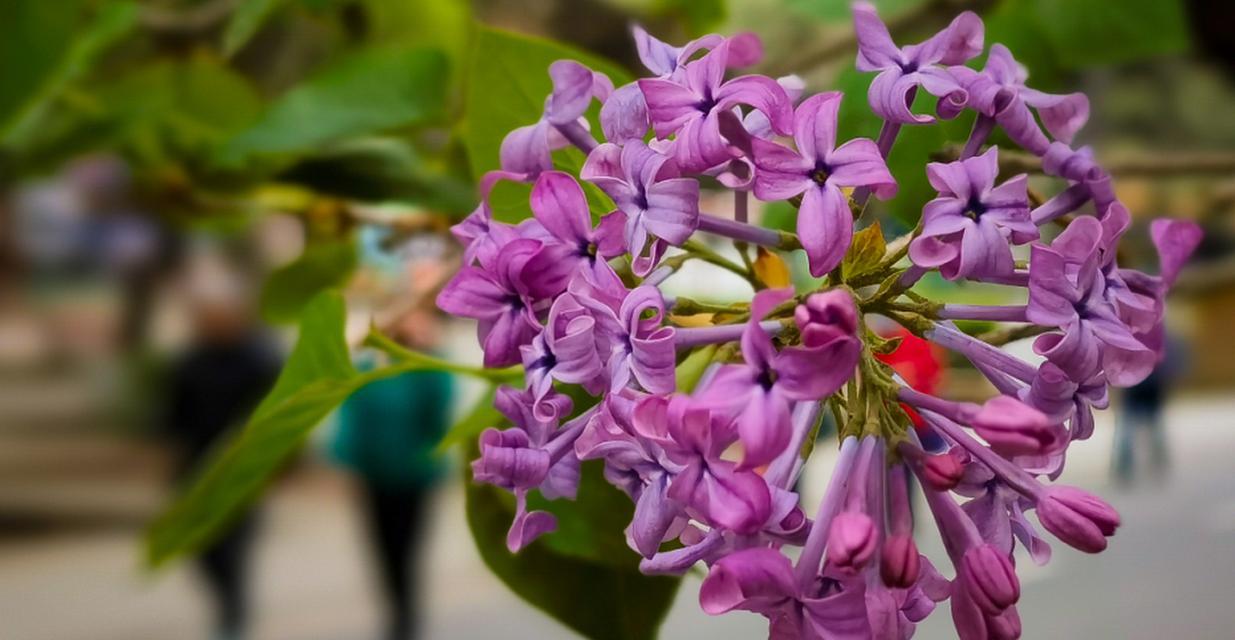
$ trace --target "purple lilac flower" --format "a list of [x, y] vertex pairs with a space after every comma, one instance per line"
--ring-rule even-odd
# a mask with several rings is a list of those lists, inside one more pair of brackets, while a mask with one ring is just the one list
[[603, 101], [614, 91], [611, 81], [603, 74], [595, 72], [576, 62], [568, 60], [559, 60], [550, 66], [549, 73], [553, 83], [553, 91], [546, 99], [544, 111], [540, 119], [534, 124], [516, 129], [505, 136], [500, 149], [501, 166], [504, 171], [533, 175], [553, 168], [551, 152], [574, 143], [571, 137], [586, 133], [586, 121], [583, 116], [594, 97]]
[[911, 110], [914, 91], [920, 86], [929, 93], [941, 98], [950, 98], [954, 102], [964, 103], [964, 91], [947, 71], [938, 65], [960, 65], [981, 53], [983, 41], [983, 26], [977, 15], [967, 11], [961, 14], [946, 28], [922, 43], [901, 48], [894, 44], [886, 27], [870, 3], [858, 2], [852, 7], [858, 44], [857, 69], [864, 72], [879, 72], [869, 88], [869, 102], [872, 110], [885, 120], [903, 124], [926, 123], [933, 121], [932, 116], [915, 114]]
[[817, 400], [831, 394], [852, 376], [857, 357], [852, 340], [836, 340], [817, 348], [795, 347], [776, 352], [771, 336], [758, 323], [770, 310], [791, 295], [790, 290], [770, 290], [757, 293], [751, 305], [751, 319], [741, 337], [741, 349], [745, 363], [722, 366], [700, 394], [701, 403], [736, 414], [738, 433], [745, 448], [742, 466], [748, 468], [768, 463], [787, 445], [791, 435], [790, 402], [796, 400]]
[[1087, 380], [1100, 371], [1110, 383], [1120, 387], [1134, 384], [1145, 377], [1154, 364], [1155, 354], [1137, 340], [1105, 297], [1105, 279], [1099, 270], [1099, 252], [1102, 235], [1101, 223], [1096, 218], [1084, 217], [1074, 221], [1050, 246], [1036, 245], [1032, 249], [1027, 317], [1037, 324], [1062, 327], [1063, 333], [1040, 336], [1035, 342], [1035, 350], [1056, 364], [1074, 380]]
[[841, 262], [852, 238], [853, 218], [843, 187], [871, 187], [879, 198], [889, 198], [896, 193], [896, 183], [873, 141], [863, 138], [853, 139], [836, 148], [837, 113], [842, 96], [838, 91], [809, 97], [796, 110], [793, 120], [793, 135], [798, 151], [758, 138], [752, 138], [753, 160], [756, 168], [754, 194], [762, 200], [781, 200], [799, 195], [803, 196], [797, 223], [799, 237], [809, 259], [811, 273], [817, 277], [826, 274]]
[[1044, 154], [1049, 143], [1042, 134], [1030, 110], [1034, 110], [1048, 132], [1057, 140], [1070, 144], [1075, 134], [1083, 127], [1089, 116], [1089, 103], [1085, 95], [1080, 93], [1058, 95], [1045, 93], [1028, 88], [1025, 84], [1028, 74], [1025, 68], [1016, 61], [1004, 45], [996, 43], [991, 46], [985, 66], [981, 73], [962, 66], [954, 66], [949, 70], [959, 83], [968, 92], [970, 105], [982, 115], [996, 120], [1018, 145], [1038, 155]]
[[658, 138], [665, 139], [674, 135], [673, 156], [682, 172], [700, 172], [730, 159], [729, 147], [719, 130], [719, 114], [743, 103], [766, 114], [777, 132], [788, 134], [792, 107], [788, 96], [776, 81], [765, 76], [747, 75], [724, 82], [723, 77], [729, 54], [729, 42], [722, 42], [701, 59], [685, 64], [680, 76], [667, 79], [643, 79], [638, 81], [646, 102], [651, 123]]
[[603, 217], [598, 226], [593, 230], [587, 199], [582, 189], [571, 175], [559, 171], [545, 171], [540, 174], [533, 187], [530, 199], [532, 214], [545, 230], [550, 239], [527, 264], [524, 274], [534, 295], [544, 298], [552, 297], [564, 291], [577, 272], [602, 286], [620, 286], [620, 280], [608, 263], [607, 259], [626, 253], [621, 232], [622, 219], [611, 215]]
[[682, 245], [698, 226], [699, 206], [699, 185], [696, 179], [682, 177], [671, 158], [654, 150], [639, 140], [630, 140], [622, 147], [609, 143], [602, 144], [590, 153], [581, 171], [581, 177], [595, 184], [608, 194], [614, 201], [624, 221], [625, 244], [634, 259], [632, 267], [636, 275], [645, 276], [656, 266], [668, 245]]
[[519, 239], [507, 242], [490, 268], [463, 266], [437, 297], [438, 307], [453, 315], [478, 320], [478, 338], [484, 349], [484, 362], [486, 367], [500, 367], [518, 363], [521, 359], [520, 348], [530, 343], [540, 330], [535, 311], [535, 303], [523, 274], [524, 267], [542, 247], [540, 242], [529, 239]]
[[763, 528], [772, 511], [772, 496], [766, 484], [759, 475], [721, 458], [721, 454], [732, 442], [731, 429], [725, 420], [686, 396], [675, 395], [670, 397], [649, 396], [639, 401], [634, 410], [633, 422], [639, 433], [660, 445], [668, 459], [681, 467], [668, 488], [667, 496], [679, 503], [687, 505], [707, 523], [740, 533], [751, 534]]
[[1012, 274], [1015, 265], [1009, 245], [1026, 243], [1038, 238], [1038, 227], [1031, 221], [1027, 192], [1027, 175], [1021, 174], [997, 186], [994, 181], [998, 172], [997, 148], [992, 148], [983, 155], [947, 164], [931, 163], [927, 165], [927, 178], [940, 195], [925, 205], [922, 216], [922, 232], [910, 243], [909, 254], [914, 263], [920, 266], [937, 269], [948, 280], [969, 279]]

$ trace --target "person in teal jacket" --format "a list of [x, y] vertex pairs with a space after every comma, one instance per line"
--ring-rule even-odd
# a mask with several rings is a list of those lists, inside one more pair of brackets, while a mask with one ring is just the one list
[[[454, 390], [452, 375], [439, 371], [415, 371], [373, 382], [361, 388], [345, 401], [338, 413], [338, 429], [332, 445], [333, 457], [359, 475], [388, 613], [388, 639], [407, 640], [416, 634], [416, 584], [421, 542], [427, 521], [426, 504], [433, 487], [444, 473], [444, 459], [433, 451], [447, 429]], [[427, 349], [434, 341], [437, 320], [429, 310], [410, 313], [395, 336], [412, 348]], [[376, 367], [376, 354], [364, 354], [357, 364], [362, 371]]]

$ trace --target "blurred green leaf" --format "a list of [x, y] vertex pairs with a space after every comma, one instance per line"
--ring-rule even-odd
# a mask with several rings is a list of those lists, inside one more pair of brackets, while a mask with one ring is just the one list
[[[851, 0], [785, 0], [786, 4], [792, 9], [802, 14], [816, 17], [830, 21], [849, 21], [852, 16], [850, 8]], [[885, 18], [895, 15], [896, 13], [920, 4], [925, 0], [871, 0], [871, 2]]]
[[511, 33], [482, 26], [478, 30], [468, 72], [463, 138], [468, 152], [473, 178], [478, 178], [487, 171], [500, 168], [499, 151], [502, 140], [513, 129], [535, 123], [542, 115], [545, 99], [553, 89], [547, 67], [556, 60], [573, 59], [593, 69], [607, 74], [617, 87], [630, 82], [630, 75], [613, 64], [562, 44], [543, 39]]
[[306, 305], [323, 290], [345, 285], [357, 263], [357, 254], [355, 243], [349, 238], [316, 242], [308, 244], [300, 257], [291, 263], [271, 273], [264, 284], [261, 294], [260, 305], [263, 317], [269, 322], [280, 323], [292, 322], [299, 318]]
[[654, 6], [654, 11], [676, 18], [685, 26], [688, 33], [693, 36], [699, 36], [707, 33], [725, 21], [728, 14], [726, 0], [658, 0]]
[[446, 51], [454, 61], [460, 60], [465, 52], [472, 27], [472, 12], [470, 3], [457, 0], [365, 0], [365, 4], [373, 30], [372, 38], [376, 41], [430, 46]]
[[246, 45], [250, 39], [257, 33], [265, 22], [286, 0], [245, 0], [237, 6], [223, 33], [222, 48], [224, 56], [231, 57]]
[[5, 78], [0, 88], [0, 141], [9, 144], [26, 135], [42, 121], [41, 115], [69, 84], [85, 74], [104, 51], [127, 34], [136, 25], [137, 5], [131, 2], [113, 2], [104, 4], [89, 25], [80, 31], [76, 29], [82, 3], [78, 1], [56, 3], [39, 0], [10, 0], [0, 24], [0, 77]]
[[[599, 462], [585, 463], [578, 499], [573, 502], [561, 500], [550, 503], [559, 521], [559, 531], [544, 536], [514, 555], [505, 546], [506, 533], [514, 516], [514, 506], [507, 493], [488, 485], [478, 485], [466, 479], [467, 518], [476, 546], [486, 565], [518, 596], [583, 636], [597, 640], [641, 640], [655, 638], [680, 583], [680, 577], [646, 576], [637, 571], [638, 556], [625, 545], [623, 530], [633, 510], [628, 497], [602, 480]], [[478, 454], [474, 441], [469, 450], [469, 460]], [[600, 553], [604, 559], [591, 559]]]
[[150, 566], [158, 566], [173, 558], [196, 550], [207, 544], [257, 496], [268, 481], [299, 448], [310, 430], [365, 380], [351, 365], [343, 335], [345, 312], [343, 299], [336, 291], [321, 294], [306, 307], [300, 326], [300, 337], [274, 387], [254, 412], [247, 425], [222, 449], [215, 452], [191, 485], [148, 529], [146, 539], [146, 557]]
[[425, 122], [442, 115], [448, 79], [448, 60], [442, 52], [435, 49], [396, 47], [377, 47], [347, 55], [277, 99], [254, 125], [232, 139], [223, 152], [230, 161], [251, 154], [295, 152], [313, 148], [351, 136], [364, 135]]
[[285, 463], [299, 450], [311, 430], [352, 393], [371, 382], [416, 370], [449, 370], [457, 372], [468, 368], [404, 349], [399, 360], [387, 366], [359, 374], [352, 365], [344, 335], [347, 314], [342, 296], [336, 291], [324, 291], [306, 305], [301, 315], [298, 341], [272, 389], [254, 411], [244, 428], [211, 455], [187, 489], [151, 524], [146, 533], [146, 560], [153, 568], [205, 546], [251, 503]]
[[1073, 68], [1127, 62], [1151, 56], [1181, 53], [1189, 48], [1190, 40], [1184, 4], [1181, 0], [1037, 0], [1033, 4], [1044, 32], [1059, 61], [1066, 67]]
[[719, 345], [712, 344], [692, 351], [676, 368], [675, 374], [678, 392], [689, 393], [694, 390], [708, 367], [712, 363]]
[[413, 203], [439, 211], [461, 216], [475, 207], [473, 186], [432, 164], [404, 140], [391, 137], [367, 137], [346, 140], [321, 151], [302, 158], [279, 175], [278, 180], [304, 185], [320, 193], [364, 201], [384, 201], [395, 200]]

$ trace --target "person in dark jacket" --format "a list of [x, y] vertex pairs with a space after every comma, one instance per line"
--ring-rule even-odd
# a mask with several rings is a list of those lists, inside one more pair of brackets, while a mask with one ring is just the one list
[[[193, 341], [170, 370], [164, 428], [177, 449], [176, 478], [179, 485], [188, 481], [211, 451], [234, 429], [241, 427], [275, 381], [282, 362], [271, 340], [260, 330], [239, 287], [225, 279], [235, 277], [216, 273], [205, 283], [190, 284]], [[246, 637], [248, 623], [247, 564], [254, 528], [254, 513], [248, 512], [237, 519], [233, 526], [202, 551], [196, 561], [215, 604], [215, 639], [236, 640]]]

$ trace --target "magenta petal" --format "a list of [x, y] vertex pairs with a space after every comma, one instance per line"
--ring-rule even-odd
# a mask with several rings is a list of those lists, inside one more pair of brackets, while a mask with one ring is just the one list
[[518, 128], [512, 131], [503, 139], [500, 149], [501, 168], [506, 171], [534, 175], [542, 171], [553, 169], [547, 130], [552, 126], [542, 121], [535, 124]]
[[806, 158], [821, 161], [835, 148], [837, 120], [840, 102], [843, 96], [840, 92], [827, 92], [809, 97], [798, 106], [793, 118], [793, 135], [800, 154]]
[[611, 142], [624, 142], [628, 140], [642, 140], [646, 134], [649, 126], [648, 112], [643, 93], [638, 84], [633, 82], [619, 88], [612, 93], [602, 106], [599, 115], [602, 129], [607, 140]]
[[793, 599], [796, 594], [793, 569], [788, 558], [778, 551], [766, 548], [752, 548], [729, 554], [718, 561], [712, 567], [700, 588], [699, 596], [701, 608], [710, 615], [716, 615], [739, 609], [761, 613], [772, 613], [779, 609], [786, 600]]
[[841, 187], [852, 187], [863, 186], [871, 188], [875, 195], [881, 199], [886, 199], [896, 195], [897, 185], [875, 143], [869, 139], [859, 138], [848, 141], [827, 156], [826, 161], [830, 171], [829, 182]]
[[695, 92], [675, 82], [657, 79], [640, 79], [637, 84], [643, 94], [649, 118], [658, 137], [666, 138], [673, 134], [690, 121], [701, 119], [702, 114], [695, 108], [701, 99]]
[[802, 193], [814, 184], [808, 174], [814, 169], [814, 163], [795, 151], [777, 143], [755, 138], [751, 140], [756, 170], [754, 186], [755, 197], [765, 201], [772, 201], [786, 199]]
[[588, 241], [591, 233], [591, 221], [586, 197], [581, 187], [570, 174], [559, 171], [545, 171], [539, 176], [531, 192], [531, 208], [535, 217], [550, 233], [563, 242], [576, 244]]
[[1062, 95], [1048, 94], [1026, 88], [1022, 88], [1020, 94], [1025, 103], [1035, 108], [1043, 125], [1054, 138], [1066, 143], [1071, 143], [1075, 135], [1085, 124], [1089, 115], [1089, 99], [1082, 93], [1074, 93]]
[[784, 396], [774, 390], [764, 391], [760, 389], [749, 395], [748, 401], [737, 418], [737, 427], [744, 449], [744, 455], [741, 465], [742, 469], [750, 469], [767, 464], [783, 451], [788, 444], [791, 436], [791, 417], [789, 404]]
[[797, 224], [798, 235], [808, 258], [811, 273], [816, 277], [822, 277], [840, 264], [851, 243], [853, 232], [853, 218], [846, 197], [838, 187], [829, 184], [819, 188], [811, 188], [806, 190], [799, 212]]
[[591, 102], [593, 95], [593, 72], [582, 64], [569, 60], [557, 60], [549, 66], [549, 74], [553, 82], [553, 91], [549, 99], [547, 110], [547, 118], [552, 124], [561, 125], [575, 121], [583, 115]]
[[857, 2], [853, 4], [854, 29], [858, 44], [857, 69], [865, 72], [876, 71], [900, 64], [901, 52], [892, 40], [887, 28], [878, 16], [874, 7], [867, 2]]
[[508, 532], [506, 540], [507, 548], [512, 554], [521, 550], [540, 536], [556, 530], [557, 524], [556, 517], [548, 512], [540, 511], [526, 511], [526, 497], [525, 492], [518, 492], [516, 496], [517, 506], [516, 516]]
[[1203, 237], [1203, 232], [1200, 226], [1194, 222], [1181, 220], [1157, 219], [1150, 224], [1150, 235], [1159, 255], [1160, 269], [1159, 277], [1168, 287], [1174, 282], [1184, 264], [1199, 245]]
[[740, 104], [749, 106], [766, 115], [775, 131], [782, 134], [790, 134], [793, 126], [793, 106], [784, 88], [777, 81], [765, 76], [749, 75], [736, 78], [721, 85], [715, 95], [716, 109], [721, 110]]

